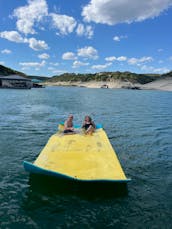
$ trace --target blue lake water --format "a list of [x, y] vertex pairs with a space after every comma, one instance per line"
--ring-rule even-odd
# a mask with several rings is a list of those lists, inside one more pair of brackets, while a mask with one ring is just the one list
[[[99, 89], [94, 89], [71, 87], [47, 87], [43, 89], [21, 90], [0, 90], [0, 228], [97, 228], [172, 228], [171, 218], [172, 202], [172, 93], [162, 91]], [[111, 195], [92, 195], [93, 190], [88, 187], [84, 195], [78, 192], [70, 192], [70, 186], [66, 185], [67, 193], [64, 189], [58, 190], [58, 184], [53, 184], [57, 188], [49, 187], [51, 183], [44, 186], [37, 180], [36, 188], [31, 181], [33, 179], [23, 170], [22, 160], [33, 162], [52, 134], [56, 132], [58, 123], [65, 120], [69, 113], [74, 114], [74, 123], [80, 124], [86, 114], [91, 115], [96, 123], [102, 123], [116, 152], [127, 177], [133, 179], [128, 185], [128, 192], [124, 195], [117, 195], [111, 190]]]

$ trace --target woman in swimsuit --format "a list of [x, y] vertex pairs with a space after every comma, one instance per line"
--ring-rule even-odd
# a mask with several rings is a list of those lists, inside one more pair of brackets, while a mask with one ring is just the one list
[[96, 127], [90, 116], [85, 116], [85, 117], [82, 127], [85, 131], [85, 134], [92, 134], [94, 131]]

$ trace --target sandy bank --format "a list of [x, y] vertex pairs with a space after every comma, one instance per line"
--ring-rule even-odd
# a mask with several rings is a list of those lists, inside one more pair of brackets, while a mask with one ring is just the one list
[[43, 84], [46, 86], [75, 86], [79, 87], [96, 88], [101, 88], [105, 86], [105, 87], [112, 88], [120, 88], [132, 86], [134, 85], [129, 82], [125, 82], [120, 80], [117, 80], [109, 82], [105, 81], [96, 81], [80, 82], [60, 82], [62, 81], [58, 82], [47, 82]]
[[99, 81], [80, 82], [47, 82], [43, 84], [46, 86], [75, 86], [79, 87], [96, 88], [100, 88], [105, 86], [106, 84], [108, 88], [117, 89], [122, 88], [126, 88], [139, 87], [140, 89], [147, 90], [159, 90], [172, 91], [172, 78], [165, 78], [167, 79], [162, 79], [154, 81], [153, 82], [142, 85], [143, 84], [133, 84], [130, 82], [123, 81], [119, 80], [111, 81], [113, 82]]
[[165, 78], [167, 79], [162, 79], [154, 81], [150, 83], [142, 85], [141, 88], [142, 89], [158, 90], [171, 91], [172, 91], [172, 78]]

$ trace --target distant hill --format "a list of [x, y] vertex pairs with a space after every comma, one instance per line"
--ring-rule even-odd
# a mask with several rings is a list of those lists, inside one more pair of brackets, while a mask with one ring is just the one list
[[98, 81], [104, 81], [108, 82], [116, 80], [126, 81], [127, 82], [145, 84], [161, 78], [161, 75], [159, 74], [138, 74], [130, 72], [121, 72], [117, 71], [115, 72], [104, 72], [92, 74], [81, 74], [69, 73], [65, 73], [59, 76], [54, 76], [50, 78], [47, 82], [66, 82], [71, 81], [69, 82], [74, 82], [81, 81], [79, 82]]
[[6, 67], [2, 65], [0, 65], [0, 76], [16, 75], [22, 76], [27, 78], [40, 80], [43, 81], [50, 79], [48, 78], [50, 77], [36, 76], [30, 75], [26, 75], [25, 73], [14, 70], [10, 68]]
[[172, 71], [171, 71], [167, 73], [162, 75], [161, 77], [163, 78], [172, 77]]
[[27, 77], [32, 79], [36, 79], [41, 81], [45, 81], [51, 79], [48, 77], [40, 76], [28, 75]]
[[79, 82], [100, 81], [111, 82], [115, 80], [120, 80], [126, 82], [137, 83], [144, 84], [152, 82], [158, 79], [160, 79], [168, 77], [172, 77], [172, 70], [168, 73], [164, 74], [139, 74], [126, 71], [127, 72], [122, 72], [118, 71], [114, 72], [103, 72], [92, 74], [90, 73], [86, 74], [66, 73], [63, 74], [58, 76], [48, 77], [39, 76], [27, 75], [23, 73], [9, 68], [2, 65], [0, 65], [0, 76], [17, 75], [15, 74], [28, 78], [35, 79], [48, 82], [54, 82], [52, 83], [59, 82]]
[[7, 67], [6, 67], [2, 65], [0, 65], [0, 74], [1, 76], [16, 75], [22, 76], [26, 77], [26, 74], [22, 73], [23, 72], [16, 71]]

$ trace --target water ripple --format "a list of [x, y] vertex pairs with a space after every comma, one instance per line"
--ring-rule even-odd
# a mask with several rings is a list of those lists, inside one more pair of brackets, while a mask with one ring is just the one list
[[[0, 196], [1, 207], [0, 212], [0, 228], [83, 228], [170, 228], [171, 223], [172, 175], [172, 143], [171, 139], [172, 133], [172, 109], [171, 105], [172, 94], [168, 92], [120, 90], [100, 90], [81, 88], [48, 87], [42, 90], [0, 90], [0, 102], [1, 106], [0, 113]], [[48, 182], [39, 178], [35, 183], [24, 170], [22, 164], [22, 160], [34, 161], [50, 136], [57, 130], [57, 124], [65, 119], [69, 113], [74, 113], [74, 123], [81, 124], [85, 115], [90, 114], [96, 123], [102, 123], [128, 177], [132, 177], [132, 182], [128, 184], [128, 189], [109, 188], [108, 196], [101, 188], [82, 188], [82, 194], [80, 188], [54, 181]]]

